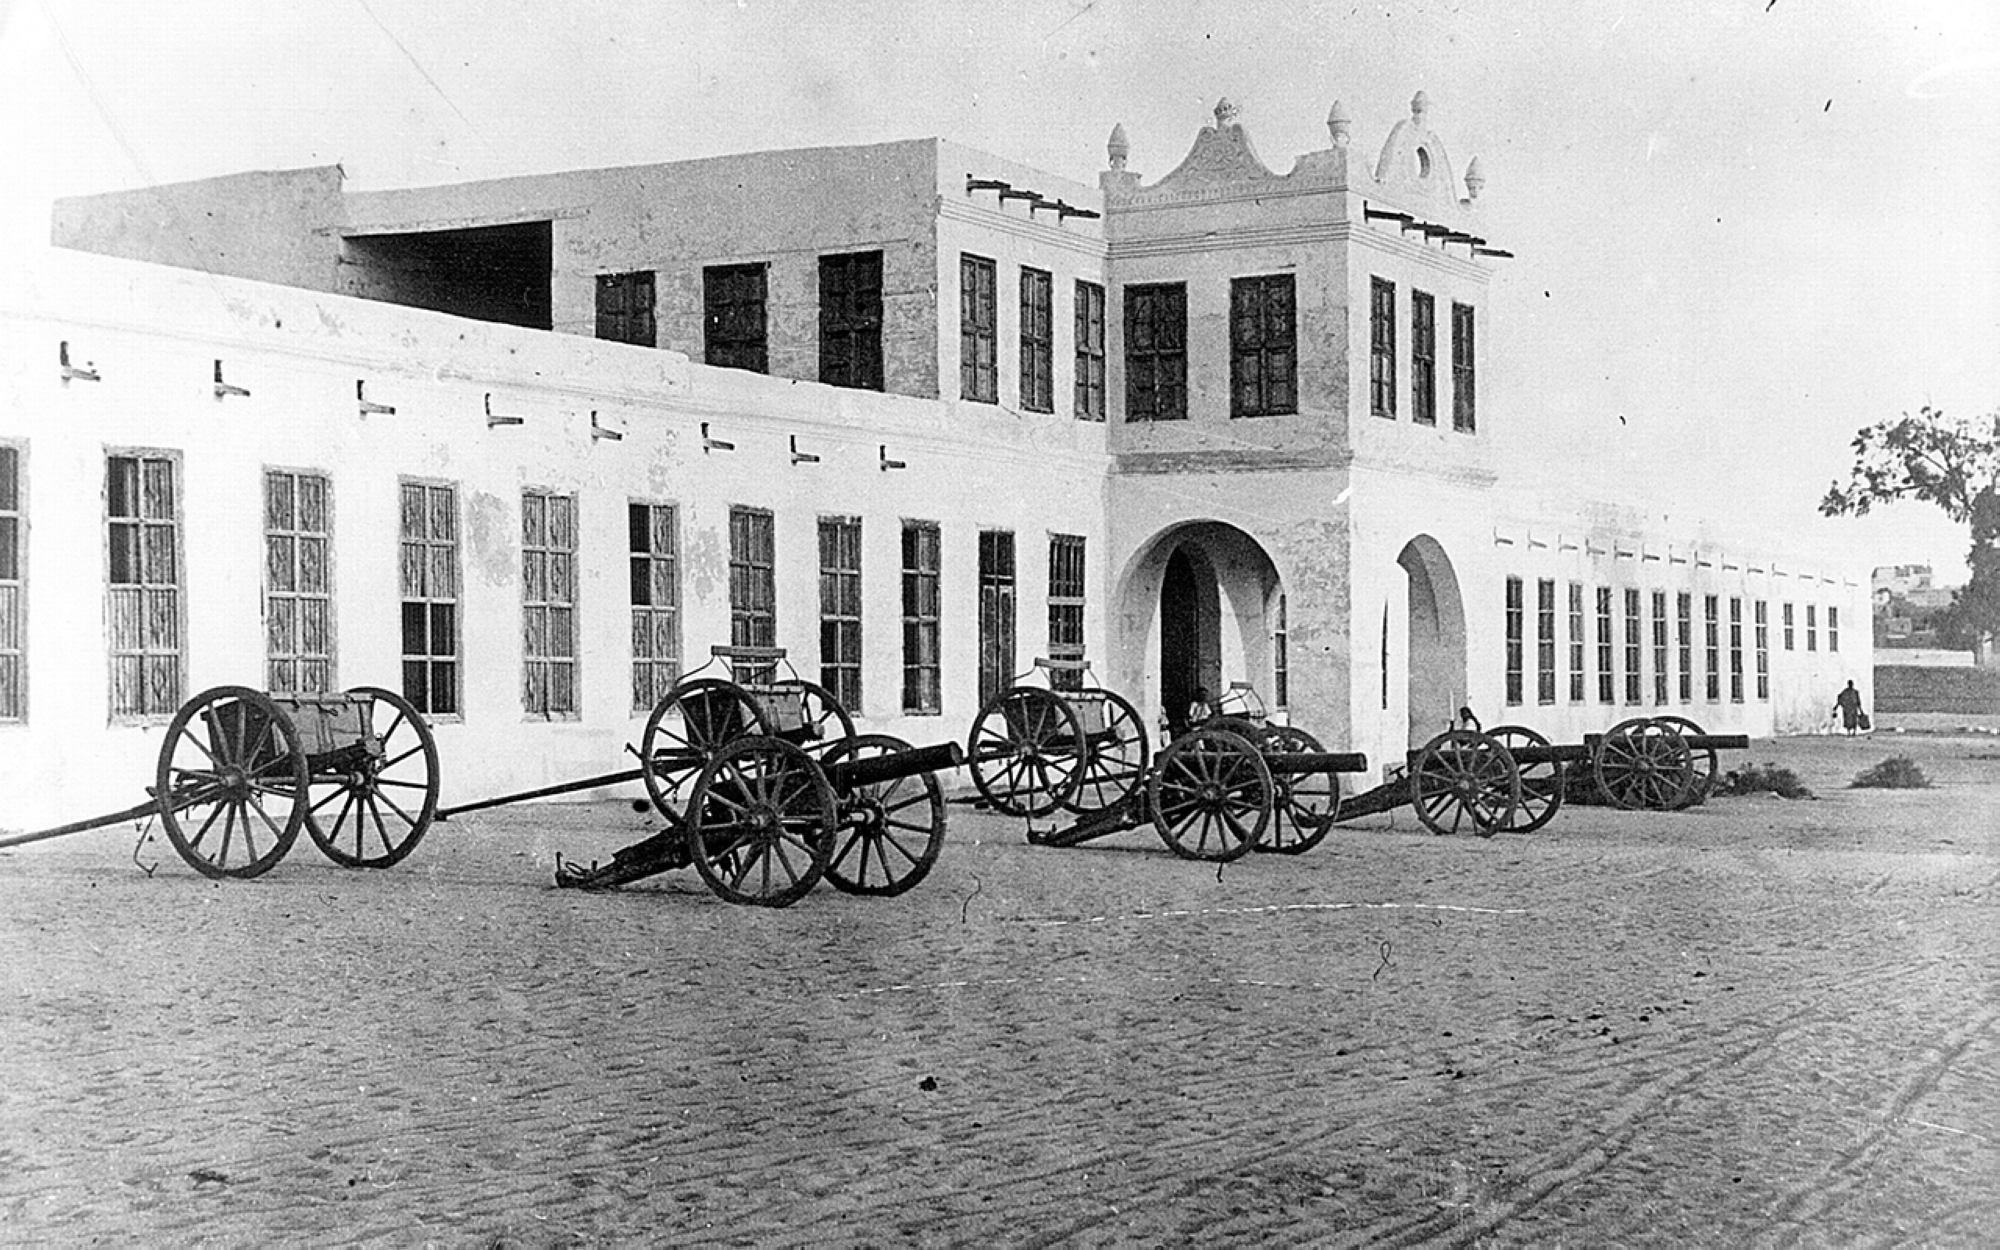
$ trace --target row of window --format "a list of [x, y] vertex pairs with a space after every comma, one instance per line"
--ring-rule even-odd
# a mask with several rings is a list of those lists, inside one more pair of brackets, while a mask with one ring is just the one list
[[[1594, 622], [1596, 701], [1607, 705], [1620, 701], [1632, 706], [1644, 702], [1646, 673], [1650, 672], [1653, 704], [1695, 703], [1696, 647], [1693, 593], [1675, 592], [1670, 616], [1667, 590], [1622, 587], [1622, 618], [1614, 618], [1618, 592], [1612, 587], [1567, 583], [1567, 702], [1580, 704], [1589, 701], [1586, 659], [1591, 647], [1590, 627]], [[1555, 579], [1537, 580], [1535, 679], [1537, 703], [1558, 703], [1558, 614]], [[1505, 701], [1512, 706], [1526, 702], [1526, 616], [1524, 579], [1510, 576], [1505, 583]], [[1702, 595], [1701, 672], [1705, 701], [1721, 702], [1724, 673], [1722, 596]], [[1728, 697], [1732, 703], [1746, 701], [1744, 598], [1727, 598]], [[1770, 699], [1768, 601], [1751, 600], [1755, 699]], [[1804, 649], [1817, 652], [1820, 639], [1818, 605], [1804, 604]], [[1781, 645], [1787, 652], [1796, 649], [1795, 604], [1781, 603]], [[1840, 627], [1838, 606], [1826, 606], [1826, 650], [1838, 652]], [[1586, 604], [1586, 590], [1594, 590], [1594, 603]]]
[[[1395, 282], [1379, 277], [1371, 278], [1370, 357], [1370, 406], [1372, 415], [1388, 419], [1397, 418], [1397, 299]], [[1435, 300], [1429, 292], [1411, 289], [1411, 420], [1418, 425], [1437, 425], [1437, 394]], [[1452, 429], [1470, 434], [1476, 430], [1475, 367], [1475, 319], [1473, 307], [1453, 301], [1451, 308]]]
[[[187, 646], [179, 455], [169, 450], [113, 453], [106, 458], [107, 611], [113, 717], [144, 718], [172, 714], [184, 699]], [[265, 686], [279, 693], [322, 693], [335, 688], [331, 481], [311, 470], [267, 469], [263, 476]], [[427, 715], [450, 716], [462, 713], [463, 656], [460, 499], [456, 483], [405, 478], [398, 483], [401, 686], [406, 698]], [[521, 495], [522, 708], [530, 716], [562, 720], [580, 713], [578, 600], [580, 531], [577, 494], [529, 487]], [[682, 675], [678, 510], [672, 503], [634, 500], [626, 504], [632, 710], [649, 711]], [[861, 519], [830, 515], [818, 521], [820, 647], [818, 680], [851, 710], [863, 707]], [[937, 521], [902, 521], [902, 712], [935, 715], [941, 706], [940, 601], [941, 529]], [[773, 647], [777, 637], [775, 517], [766, 509], [733, 506], [729, 511], [730, 644], [737, 647]], [[26, 713], [20, 450], [0, 444], [0, 720], [21, 720]], [[990, 529], [979, 534], [980, 686], [982, 700], [1009, 683], [1014, 671], [1014, 533]], [[1080, 660], [1084, 653], [1085, 539], [1051, 533], [1048, 552], [1048, 645], [1051, 656]], [[770, 673], [739, 665], [737, 677], [754, 682]]]

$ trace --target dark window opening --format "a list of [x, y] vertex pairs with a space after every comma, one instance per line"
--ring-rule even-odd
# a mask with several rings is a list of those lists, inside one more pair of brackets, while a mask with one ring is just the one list
[[1125, 313], [1126, 421], [1182, 419], [1187, 416], [1186, 299], [1184, 283], [1138, 284], [1124, 288]]
[[1077, 419], [1099, 421], [1105, 418], [1106, 359], [1104, 287], [1079, 280], [1075, 286], [1075, 415]]
[[1395, 284], [1378, 277], [1371, 279], [1371, 354], [1370, 359], [1371, 411], [1373, 415], [1392, 419], [1396, 416], [1395, 307]]
[[967, 400], [986, 403], [997, 403], [997, 272], [994, 260], [965, 254], [961, 259], [961, 397]]
[[348, 236], [343, 258], [349, 265], [347, 294], [479, 320], [545, 330], [551, 329], [552, 222], [536, 221], [515, 224], [405, 233]]
[[1462, 432], [1474, 432], [1476, 428], [1475, 395], [1475, 379], [1474, 308], [1454, 302], [1452, 310], [1453, 429]]
[[704, 295], [704, 360], [709, 365], [768, 373], [767, 342], [767, 266], [762, 263], [705, 267], [703, 271]]
[[1415, 424], [1436, 425], [1436, 356], [1434, 298], [1426, 292], [1412, 291], [1412, 419]]
[[1044, 271], [1022, 268], [1020, 283], [1020, 404], [1025, 411], [1053, 412], [1052, 358], [1053, 354], [1053, 307], [1052, 276]]
[[819, 261], [820, 381], [831, 385], [880, 391], [884, 389], [882, 337], [883, 308], [881, 251], [820, 256]]
[[1004, 531], [982, 531], [979, 536], [978, 578], [979, 598], [979, 700], [982, 706], [1012, 682], [1015, 665], [1015, 557], [1014, 534]]
[[1295, 413], [1297, 409], [1295, 281], [1291, 273], [1231, 280], [1231, 351], [1232, 417], [1246, 417]]
[[656, 346], [655, 304], [655, 275], [650, 271], [598, 275], [596, 289], [596, 322], [595, 335], [598, 339], [648, 347]]

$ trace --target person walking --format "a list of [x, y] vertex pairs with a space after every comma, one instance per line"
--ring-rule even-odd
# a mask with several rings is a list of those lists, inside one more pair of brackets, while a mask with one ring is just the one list
[[1851, 679], [1836, 698], [1834, 710], [1847, 734], [1852, 737], [1860, 730], [1870, 728], [1866, 714], [1862, 710], [1862, 698]]

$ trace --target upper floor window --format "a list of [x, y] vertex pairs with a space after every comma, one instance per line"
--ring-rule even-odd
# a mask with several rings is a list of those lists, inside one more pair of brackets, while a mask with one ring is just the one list
[[182, 508], [178, 485], [179, 461], [175, 453], [130, 453], [107, 456], [108, 618], [111, 661], [111, 711], [114, 719], [172, 715], [182, 702], [185, 669], [183, 563], [180, 559]]
[[1453, 429], [1463, 432], [1474, 432], [1476, 427], [1475, 396], [1475, 377], [1474, 308], [1454, 302], [1452, 311]]
[[961, 334], [960, 353], [962, 398], [976, 402], [997, 403], [997, 308], [996, 297], [997, 269], [994, 260], [971, 255], [961, 255]]
[[703, 269], [704, 323], [704, 359], [707, 364], [763, 373], [768, 371], [767, 328], [767, 266], [762, 263], [708, 266]]
[[880, 251], [820, 256], [819, 261], [820, 382], [838, 386], [879, 391], [884, 389], [882, 337], [882, 255]]
[[1020, 280], [1020, 404], [1025, 411], [1053, 412], [1052, 375], [1053, 336], [1052, 277], [1048, 272], [1023, 267]]
[[655, 307], [655, 276], [652, 270], [628, 273], [598, 275], [596, 295], [596, 338], [650, 347], [656, 346]]
[[1124, 287], [1126, 388], [1126, 421], [1183, 419], [1187, 416], [1186, 291], [1183, 283], [1132, 284]]
[[17, 446], [0, 443], [0, 721], [16, 721], [26, 718], [25, 609], [25, 548], [23, 528], [21, 453]]
[[1374, 416], [1394, 418], [1396, 414], [1396, 341], [1395, 286], [1393, 282], [1377, 277], [1371, 279], [1371, 354], [1370, 359], [1371, 411]]
[[1075, 285], [1075, 415], [1078, 419], [1100, 421], [1105, 418], [1106, 356], [1105, 331], [1105, 294], [1102, 285], [1079, 280]]
[[1297, 409], [1295, 280], [1289, 273], [1231, 280], [1231, 346], [1232, 416], [1243, 417], [1296, 413]]
[[1436, 425], [1435, 330], [1434, 298], [1427, 292], [1413, 290], [1411, 323], [1412, 337], [1412, 419], [1415, 424]]

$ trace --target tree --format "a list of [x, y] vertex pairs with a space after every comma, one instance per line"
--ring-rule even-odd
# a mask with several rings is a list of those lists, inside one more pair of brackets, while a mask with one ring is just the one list
[[2000, 630], [2000, 411], [1973, 418], [1954, 417], [1925, 405], [1918, 413], [1860, 429], [1852, 444], [1856, 460], [1847, 483], [1834, 482], [1819, 506], [1824, 516], [1865, 515], [1876, 505], [1908, 499], [1934, 504], [1953, 520], [1969, 527], [1971, 540], [1968, 564], [1972, 576], [1940, 623], [1942, 633], [1977, 650]]

